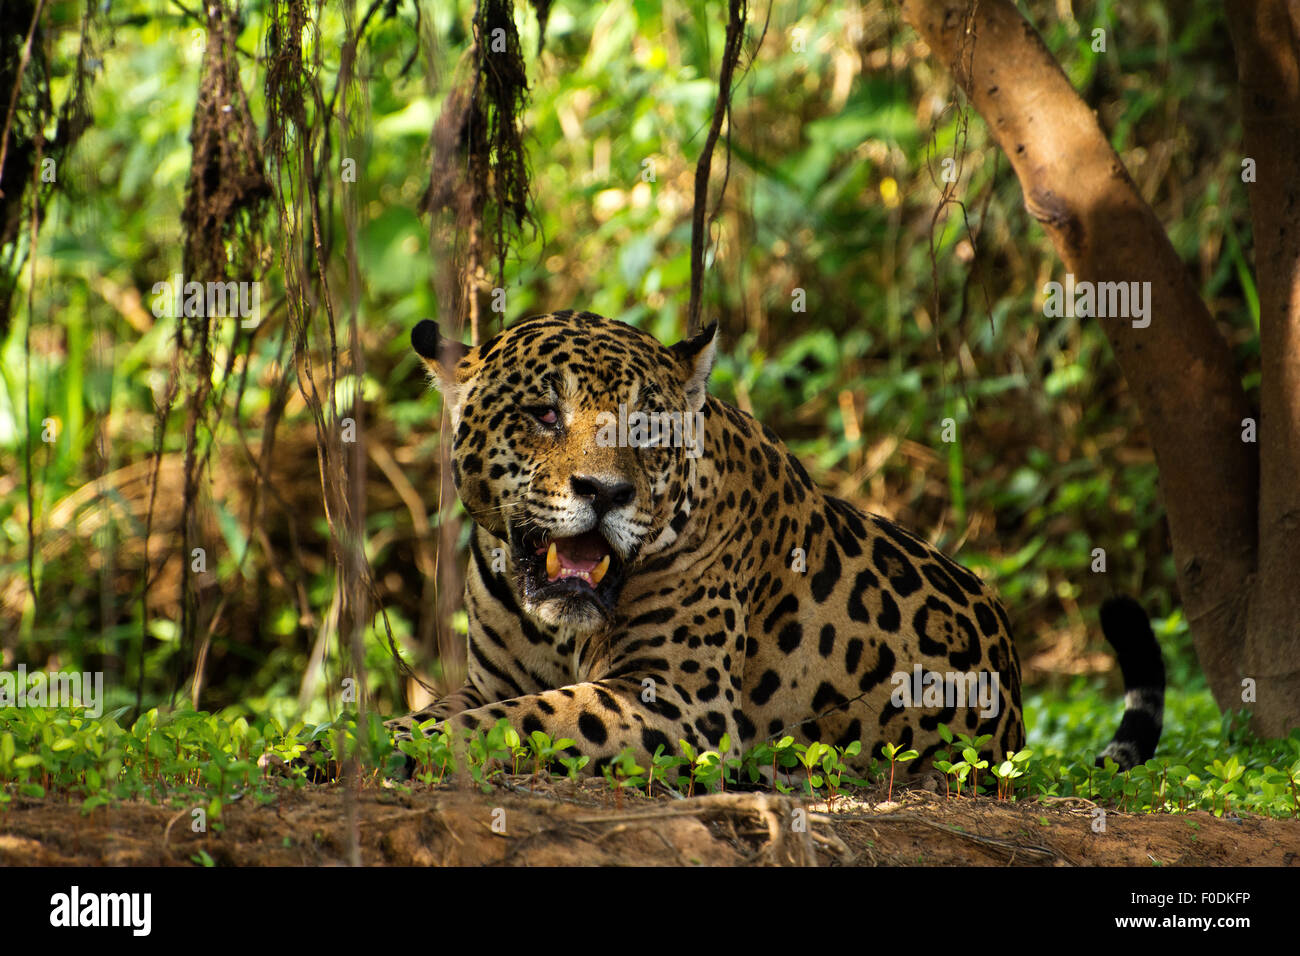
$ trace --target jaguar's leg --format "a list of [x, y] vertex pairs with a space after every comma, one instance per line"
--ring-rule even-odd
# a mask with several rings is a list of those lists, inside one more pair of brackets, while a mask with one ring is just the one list
[[679, 740], [683, 739], [699, 750], [717, 749], [724, 734], [730, 736], [732, 756], [738, 755], [741, 737], [735, 717], [736, 709], [693, 701], [689, 706], [668, 686], [651, 699], [644, 697], [640, 676], [586, 682], [505, 700], [461, 712], [448, 722], [471, 731], [488, 729], [505, 717], [523, 737], [540, 730], [553, 741], [565, 738], [575, 741], [568, 753], [590, 757], [583, 773], [599, 775], [610, 759], [630, 746], [637, 762], [646, 767], [656, 748], [662, 745], [666, 754], [677, 754]]
[[414, 726], [432, 719], [442, 720], [487, 703], [478, 689], [467, 683], [454, 693], [441, 698], [420, 710], [386, 721], [384, 726], [398, 739], [412, 739]]

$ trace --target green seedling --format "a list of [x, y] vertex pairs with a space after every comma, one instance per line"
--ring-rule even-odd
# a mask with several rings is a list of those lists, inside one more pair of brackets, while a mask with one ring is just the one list
[[992, 772], [997, 779], [997, 796], [998, 800], [1012, 799], [1015, 779], [1024, 775], [1024, 770], [1020, 768], [1027, 763], [1032, 754], [1032, 750], [1024, 749], [1020, 751], [1009, 753], [1002, 762], [993, 767]]
[[887, 801], [892, 801], [892, 788], [894, 781], [896, 763], [900, 761], [904, 762], [913, 760], [918, 757], [918, 752], [913, 749], [903, 750], [896, 744], [884, 744], [883, 752], [890, 765], [889, 782], [887, 793]]

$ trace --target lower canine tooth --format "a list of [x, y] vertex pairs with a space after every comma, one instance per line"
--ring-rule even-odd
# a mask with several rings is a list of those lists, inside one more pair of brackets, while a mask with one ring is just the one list
[[590, 573], [590, 580], [593, 585], [598, 585], [607, 572], [610, 565], [610, 557], [607, 553]]
[[548, 579], [555, 579], [560, 573], [561, 567], [557, 552], [557, 546], [553, 541], [547, 550], [546, 559], [546, 568]]

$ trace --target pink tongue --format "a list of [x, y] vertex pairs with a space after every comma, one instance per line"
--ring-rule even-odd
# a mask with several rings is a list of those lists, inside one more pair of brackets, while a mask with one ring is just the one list
[[562, 567], [565, 568], [586, 572], [592, 571], [598, 563], [598, 559], [586, 559], [574, 557], [566, 554], [557, 541], [557, 556]]
[[[562, 568], [584, 572], [591, 572], [606, 555], [609, 549], [604, 539], [597, 534], [589, 532], [579, 536], [554, 540], [557, 551], [557, 557]], [[539, 554], [544, 554], [548, 546], [537, 549]]]

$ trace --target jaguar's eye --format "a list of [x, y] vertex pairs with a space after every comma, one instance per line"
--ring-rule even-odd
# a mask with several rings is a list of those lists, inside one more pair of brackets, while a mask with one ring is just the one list
[[535, 406], [524, 406], [525, 411], [543, 425], [552, 426], [558, 423], [558, 411], [554, 406], [540, 405]]

